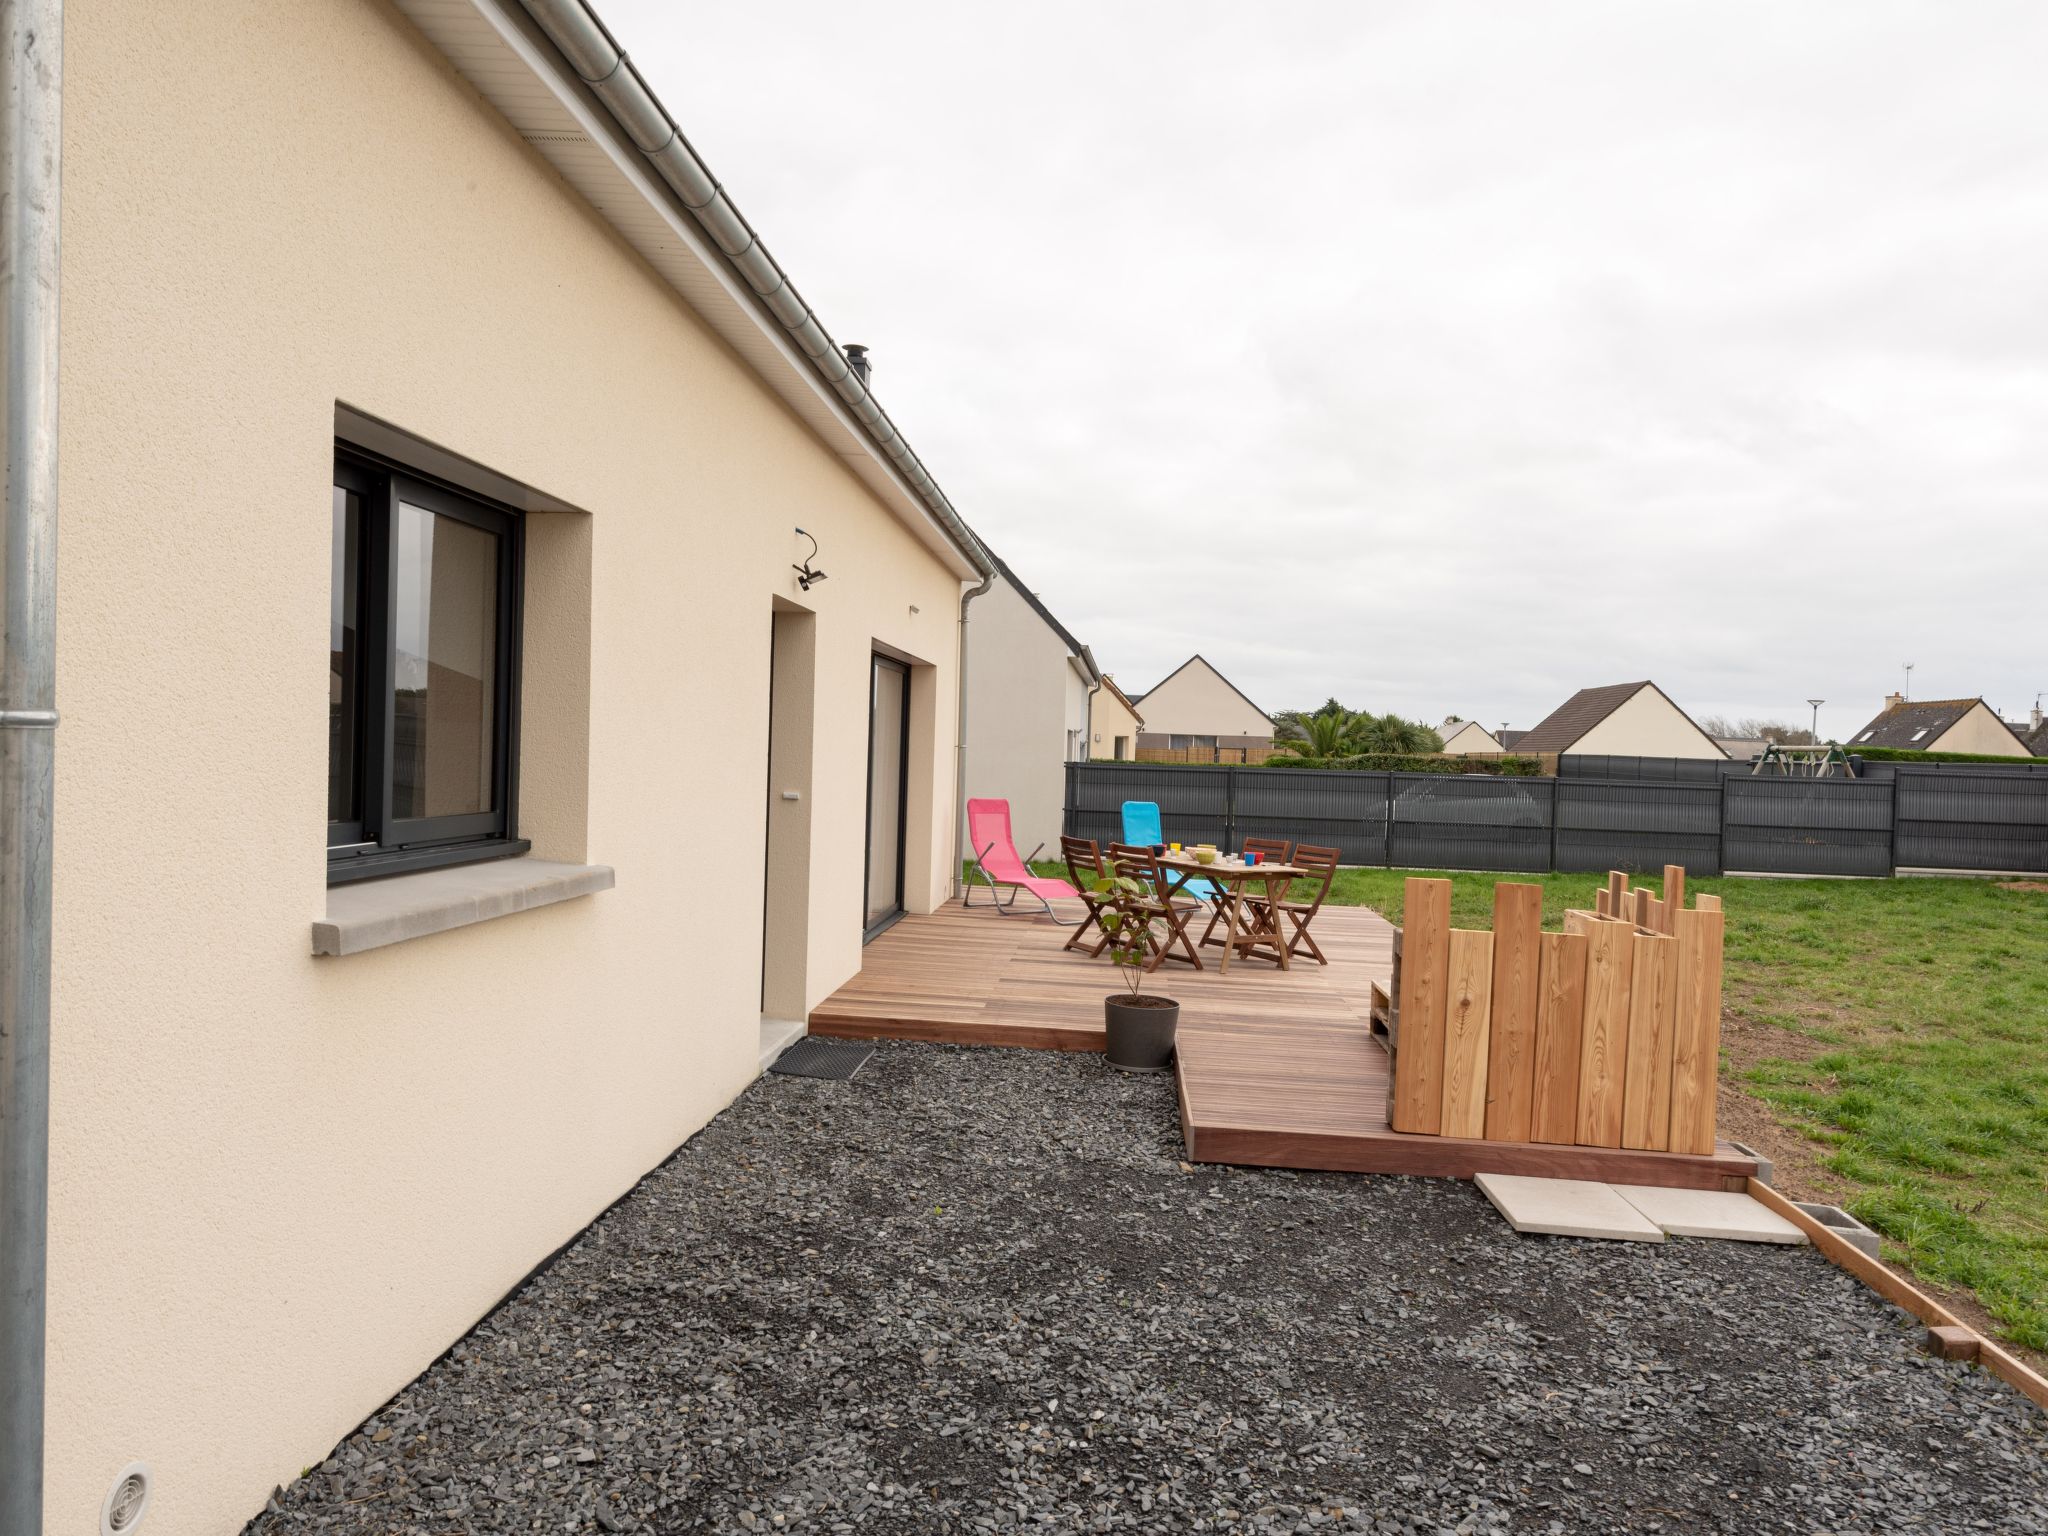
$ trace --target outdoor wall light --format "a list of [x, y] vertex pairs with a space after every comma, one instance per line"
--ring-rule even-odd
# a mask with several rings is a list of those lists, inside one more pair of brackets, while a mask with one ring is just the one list
[[818, 555], [818, 544], [816, 538], [799, 527], [794, 531], [811, 542], [811, 552], [801, 565], [792, 565], [792, 569], [798, 573], [798, 581], [801, 590], [808, 592], [813, 585], [827, 579], [827, 573], [820, 569], [813, 569], [810, 561]]

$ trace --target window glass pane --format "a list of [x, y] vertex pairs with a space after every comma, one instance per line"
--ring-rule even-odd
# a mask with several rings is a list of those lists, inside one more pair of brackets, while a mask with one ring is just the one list
[[396, 533], [393, 816], [402, 819], [473, 814], [495, 809], [493, 793], [499, 543], [496, 535], [459, 520], [401, 502]]
[[333, 487], [330, 670], [330, 756], [328, 821], [355, 822], [361, 817], [357, 730], [357, 706], [360, 660], [358, 554], [362, 513], [360, 496], [340, 486]]
[[901, 904], [903, 841], [902, 799], [905, 777], [903, 733], [907, 707], [908, 674], [878, 659], [872, 665], [869, 784], [867, 893], [864, 921], [869, 928], [898, 910]]

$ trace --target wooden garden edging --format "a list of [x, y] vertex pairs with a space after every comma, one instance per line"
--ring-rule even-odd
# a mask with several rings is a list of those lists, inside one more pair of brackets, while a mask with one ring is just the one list
[[1995, 1342], [1979, 1334], [1943, 1305], [1917, 1288], [1897, 1272], [1851, 1244], [1837, 1230], [1818, 1221], [1763, 1182], [1752, 1177], [1747, 1188], [1752, 1197], [1799, 1228], [1818, 1251], [1888, 1301], [1913, 1315], [1927, 1327], [1929, 1350], [1946, 1358], [1973, 1359], [2043, 1408], [2048, 1408], [2048, 1381]]
[[1497, 883], [1492, 932], [1450, 926], [1450, 880], [1410, 878], [1396, 958], [1391, 1126], [1397, 1132], [1481, 1139], [1710, 1155], [1716, 1150], [1715, 1099], [1722, 975], [1723, 915], [1716, 896], [1684, 906], [1684, 870], [1667, 865], [1662, 898], [1613, 871], [1593, 911], [1569, 910], [1562, 933], [1543, 933], [1541, 885]]

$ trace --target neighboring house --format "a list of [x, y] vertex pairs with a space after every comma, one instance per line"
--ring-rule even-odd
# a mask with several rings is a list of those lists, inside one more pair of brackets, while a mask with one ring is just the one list
[[1521, 742], [1527, 735], [1528, 731], [1503, 728], [1495, 734], [1505, 752], [1519, 751]]
[[1449, 718], [1437, 730], [1443, 742], [1442, 752], [1449, 755], [1486, 754], [1498, 754], [1506, 750], [1498, 738], [1478, 723]]
[[2048, 757], [2048, 719], [2044, 719], [2043, 711], [2038, 703], [2031, 709], [2029, 720], [2023, 725], [2015, 723], [2011, 726], [2015, 732], [2028, 747], [2032, 755], [2039, 757]]
[[1769, 744], [1768, 738], [1717, 738], [1715, 740], [1729, 758], [1739, 761], [1753, 761], [1763, 755]]
[[1843, 745], [1851, 752], [1867, 747], [2022, 757], [2032, 755], [2027, 741], [1980, 698], [1909, 702], [1896, 692], [1886, 696], [1884, 709]]
[[1729, 755], [1655, 684], [1647, 680], [1583, 689], [1515, 741], [1514, 751], [1531, 753], [1636, 755], [1649, 757], [1725, 759]]
[[945, 902], [959, 866], [955, 759], [961, 592], [994, 568], [913, 452], [678, 136], [646, 154], [630, 136], [673, 133], [579, 0], [339, 0], [323, 4], [106, 2], [68, 7], [63, 40], [61, 462], [49, 1185], [46, 1531], [94, 1531], [115, 1478], [137, 1459], [153, 1470], [148, 1536], [236, 1530], [754, 1080], [768, 1015], [796, 1020], [859, 970], [865, 929]]
[[1087, 758], [1091, 695], [1102, 679], [1091, 654], [999, 556], [993, 588], [970, 604], [966, 768], [966, 789], [971, 797], [1008, 799], [1019, 853], [1028, 858], [1037, 844], [1056, 855], [1064, 816], [1066, 763]]
[[1133, 760], [1138, 739], [1144, 727], [1143, 717], [1109, 674], [1103, 674], [1103, 687], [1094, 695], [1091, 708], [1091, 758], [1124, 761]]
[[1146, 725], [1137, 742], [1139, 747], [1176, 749], [1270, 747], [1275, 727], [1271, 718], [1197, 653], [1147, 693], [1129, 696], [1132, 704], [1141, 707]]

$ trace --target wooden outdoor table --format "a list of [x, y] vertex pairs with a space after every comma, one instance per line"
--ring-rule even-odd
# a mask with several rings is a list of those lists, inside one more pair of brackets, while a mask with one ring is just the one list
[[[1289, 864], [1262, 861], [1255, 866], [1219, 856], [1215, 862], [1204, 864], [1185, 851], [1159, 855], [1159, 864], [1170, 876], [1178, 876], [1173, 891], [1180, 892], [1192, 879], [1205, 879], [1223, 888], [1227, 894], [1219, 903], [1227, 930], [1220, 970], [1227, 975], [1231, 955], [1242, 946], [1247, 952], [1263, 942], [1271, 942], [1281, 969], [1291, 969], [1288, 947], [1277, 931], [1279, 905], [1293, 879], [1308, 877], [1312, 872]], [[1270, 922], [1263, 927], [1248, 921], [1244, 898], [1246, 885], [1263, 883]]]

